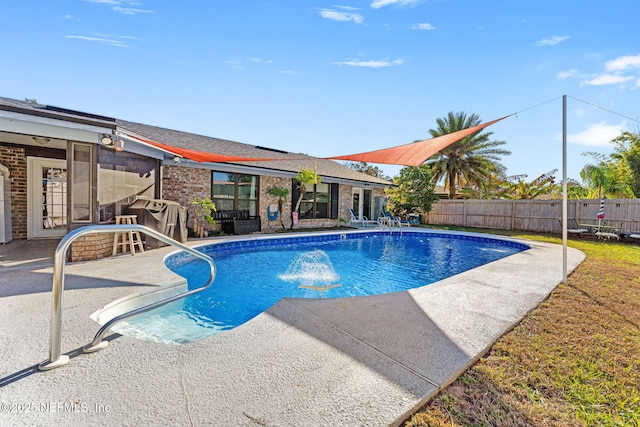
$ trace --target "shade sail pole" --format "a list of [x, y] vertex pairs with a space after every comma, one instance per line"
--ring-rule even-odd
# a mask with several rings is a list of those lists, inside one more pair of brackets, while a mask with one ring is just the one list
[[567, 129], [566, 116], [567, 96], [563, 94], [563, 110], [562, 127], [563, 131], [562, 142], [562, 160], [563, 176], [562, 199], [562, 234], [563, 256], [563, 274], [562, 283], [567, 285], [567, 247], [568, 211], [567, 188]]

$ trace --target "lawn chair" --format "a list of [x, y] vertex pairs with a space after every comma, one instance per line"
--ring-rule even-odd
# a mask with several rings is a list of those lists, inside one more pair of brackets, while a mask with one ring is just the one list
[[404, 219], [400, 217], [396, 217], [396, 220], [399, 226], [405, 226], [409, 227], [411, 226], [411, 222], [407, 219]]
[[350, 215], [349, 224], [352, 225], [359, 225], [363, 226], [374, 225], [379, 225], [379, 221], [375, 220], [370, 220], [365, 216], [364, 216], [360, 218], [356, 215], [355, 211], [351, 208], [348, 208], [349, 213]]
[[[567, 233], [570, 235], [575, 235], [579, 237], [581, 237], [584, 235], [592, 234], [592, 231], [588, 228], [581, 226], [578, 225], [576, 220], [574, 219], [570, 219], [568, 220], [568, 224]], [[558, 217], [558, 221], [559, 219], [561, 226], [562, 224], [562, 219]]]
[[620, 230], [623, 224], [613, 221], [603, 221], [599, 224], [598, 229], [594, 234], [600, 239], [606, 239], [608, 240], [613, 239], [620, 240]]
[[411, 225], [409, 221], [405, 219], [401, 219], [400, 217], [395, 217], [388, 211], [383, 211], [383, 216], [384, 220], [389, 226], [393, 226], [397, 225], [399, 227], [405, 226], [410, 227], [410, 224]]

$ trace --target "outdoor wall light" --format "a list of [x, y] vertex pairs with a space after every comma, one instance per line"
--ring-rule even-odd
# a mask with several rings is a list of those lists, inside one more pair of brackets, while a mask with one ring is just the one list
[[102, 134], [100, 138], [100, 142], [105, 146], [107, 147], [111, 147], [116, 151], [120, 152], [124, 151], [124, 140], [117, 138], [112, 135], [106, 134]]
[[46, 145], [50, 140], [51, 139], [43, 137], [37, 136], [33, 136], [32, 138], [34, 141], [35, 142], [41, 145]]
[[110, 146], [114, 144], [114, 141], [111, 135], [105, 134], [104, 133], [101, 137], [100, 141], [103, 145], [108, 146]]
[[174, 163], [181, 163], [181, 158], [179, 156], [175, 156], [173, 159]]

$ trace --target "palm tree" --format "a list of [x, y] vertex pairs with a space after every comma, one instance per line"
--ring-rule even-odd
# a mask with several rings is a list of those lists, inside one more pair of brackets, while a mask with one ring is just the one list
[[581, 179], [585, 183], [588, 198], [600, 198], [604, 195], [605, 196], [616, 198], [633, 198], [634, 194], [627, 182], [620, 178], [616, 170], [615, 165], [608, 163], [598, 163], [597, 165], [589, 164], [585, 165], [580, 172]]
[[283, 219], [283, 206], [286, 199], [290, 192], [290, 190], [282, 187], [273, 186], [267, 189], [267, 194], [271, 195], [278, 198], [277, 205], [278, 203], [278, 209], [281, 225], [283, 230], [285, 230], [285, 225]]
[[582, 155], [587, 155], [592, 157], [597, 160], [596, 164], [586, 164], [580, 172], [580, 176], [588, 191], [588, 198], [600, 198], [604, 195], [609, 197], [620, 198], [634, 197], [634, 193], [629, 183], [627, 172], [629, 172], [624, 170], [624, 164], [619, 162], [617, 163], [603, 154], [594, 152], [586, 152]]
[[599, 199], [601, 198], [606, 187], [610, 187], [610, 181], [608, 177], [607, 169], [605, 164], [602, 162], [597, 165], [589, 164], [585, 165], [580, 172], [581, 179], [586, 185], [588, 189], [588, 197]]
[[558, 171], [556, 169], [540, 176], [530, 182], [526, 182], [524, 179], [525, 175], [516, 176], [515, 179], [506, 178], [503, 184], [503, 190], [500, 196], [506, 199], [519, 200], [529, 200], [534, 199], [542, 195], [553, 193], [556, 188], [554, 174]]
[[[321, 182], [321, 178], [315, 170], [307, 169], [301, 169], [294, 179], [298, 184], [299, 193], [295, 209], [292, 210], [292, 216], [294, 212], [299, 212], [300, 205], [305, 194], [308, 186], [312, 186]], [[291, 230], [293, 228], [294, 222], [292, 220], [291, 226]]]
[[611, 158], [615, 164], [622, 179], [628, 182], [631, 195], [630, 197], [640, 198], [640, 133], [636, 133], [625, 131], [619, 136], [613, 139], [614, 147], [614, 151], [611, 155]]
[[[483, 181], [492, 175], [502, 175], [506, 169], [500, 162], [500, 156], [512, 153], [499, 147], [507, 143], [503, 141], [492, 141], [488, 139], [493, 132], [479, 132], [468, 136], [442, 150], [427, 161], [432, 171], [433, 180], [437, 182], [443, 179], [445, 183], [445, 187], [449, 192], [449, 198], [454, 199], [457, 187], [468, 186], [474, 188], [481, 188]], [[446, 118], [437, 118], [438, 128], [428, 130], [432, 137], [436, 137], [480, 125], [481, 121], [478, 115], [474, 114], [467, 117], [466, 113], [462, 112], [457, 113], [449, 112]]]

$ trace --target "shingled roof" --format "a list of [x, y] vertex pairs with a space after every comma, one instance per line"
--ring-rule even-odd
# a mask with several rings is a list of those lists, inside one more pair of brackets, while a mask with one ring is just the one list
[[389, 181], [368, 175], [351, 169], [335, 161], [315, 157], [299, 153], [291, 153], [259, 146], [184, 132], [121, 120], [117, 120], [118, 129], [128, 130], [157, 142], [170, 146], [203, 152], [254, 158], [275, 159], [256, 162], [233, 162], [237, 164], [268, 170], [297, 173], [302, 168], [317, 170], [320, 175], [325, 178], [335, 178], [381, 185], [393, 185]]

